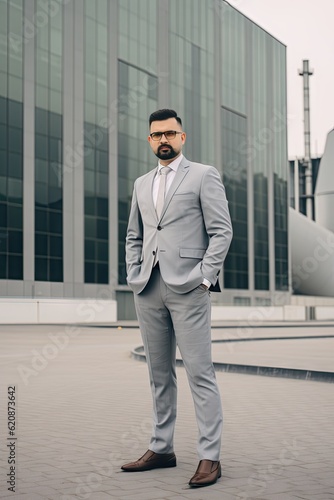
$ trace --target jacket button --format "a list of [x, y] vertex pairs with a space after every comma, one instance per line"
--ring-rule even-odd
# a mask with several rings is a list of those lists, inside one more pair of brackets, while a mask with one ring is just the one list
[[157, 227], [158, 232], [159, 231], [163, 228], [159, 225], [158, 227]]
[[156, 255], [156, 251], [154, 251], [151, 253], [155, 256]]

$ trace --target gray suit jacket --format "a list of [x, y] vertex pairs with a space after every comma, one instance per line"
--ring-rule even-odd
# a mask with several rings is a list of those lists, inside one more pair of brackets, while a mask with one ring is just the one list
[[152, 187], [157, 168], [135, 180], [126, 241], [127, 282], [136, 295], [142, 292], [150, 277], [154, 260], [154, 255], [157, 249], [161, 276], [168, 287], [176, 293], [186, 293], [200, 285], [205, 278], [215, 285], [229, 248], [232, 237], [232, 227], [224, 188], [218, 172], [214, 167], [192, 162], [184, 158], [180, 164], [174, 179], [166, 197], [160, 220], [158, 220], [152, 197]]

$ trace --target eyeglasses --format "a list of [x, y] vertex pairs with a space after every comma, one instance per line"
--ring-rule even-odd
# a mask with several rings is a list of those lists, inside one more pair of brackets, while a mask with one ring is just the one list
[[163, 135], [165, 136], [167, 140], [171, 140], [175, 138], [176, 136], [176, 134], [181, 134], [184, 132], [174, 131], [167, 131], [165, 132], [154, 132], [150, 134], [150, 138], [151, 136], [152, 140], [157, 141], [161, 140], [161, 139]]

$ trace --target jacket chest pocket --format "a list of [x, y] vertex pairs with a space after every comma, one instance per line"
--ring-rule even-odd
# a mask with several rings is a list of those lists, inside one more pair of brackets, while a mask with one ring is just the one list
[[195, 193], [191, 192], [180, 192], [178, 193], [174, 193], [174, 195], [173, 197], [175, 200], [177, 202], [185, 200], [194, 200], [194, 201], [198, 199], [198, 197]]

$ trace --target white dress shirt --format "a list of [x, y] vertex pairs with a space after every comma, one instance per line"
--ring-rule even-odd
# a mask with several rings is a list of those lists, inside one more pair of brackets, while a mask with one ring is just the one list
[[[182, 154], [174, 160], [169, 164], [167, 165], [171, 170], [171, 172], [168, 172], [166, 180], [166, 189], [165, 193], [166, 195], [175, 177], [178, 168], [184, 156]], [[159, 163], [158, 164], [158, 169], [155, 177], [153, 183], [153, 194], [152, 192], [153, 198], [154, 206], [156, 206], [158, 194], [160, 178], [160, 173], [159, 175], [160, 169], [164, 166]]]

